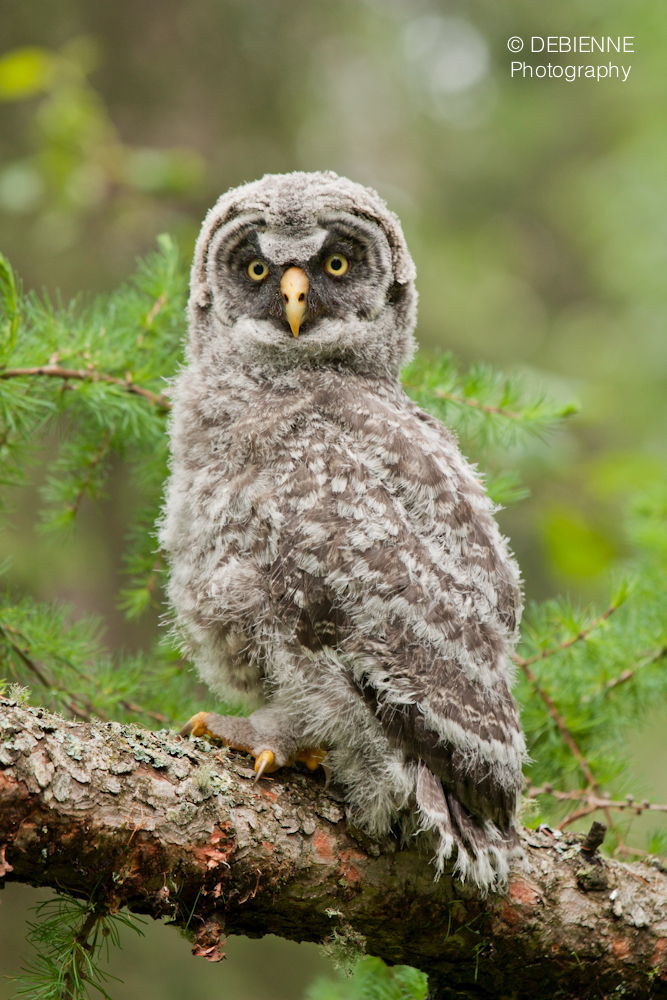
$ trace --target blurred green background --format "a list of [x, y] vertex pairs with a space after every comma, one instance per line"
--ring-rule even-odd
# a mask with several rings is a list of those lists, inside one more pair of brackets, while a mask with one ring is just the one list
[[[546, 7], [527, 0], [189, 0], [114, 0], [3, 0], [0, 41], [0, 246], [27, 286], [64, 296], [113, 288], [166, 230], [190, 253], [203, 215], [223, 190], [271, 171], [333, 169], [378, 189], [401, 218], [418, 268], [420, 299], [419, 341], [425, 350], [450, 349], [465, 363], [487, 360], [565, 399], [578, 396], [583, 411], [558, 433], [521, 456], [521, 474], [532, 495], [500, 515], [523, 569], [529, 600], [565, 592], [582, 601], [604, 599], [609, 571], [629, 556], [622, 511], [631, 493], [667, 473], [667, 78], [664, 73], [667, 11], [660, 3], [623, 0], [567, 0]], [[101, 506], [83, 509], [79, 533], [65, 542], [48, 542], [33, 533], [35, 502], [26, 494], [1, 549], [14, 556], [11, 584], [43, 598], [58, 596], [105, 617], [111, 646], [132, 648], [149, 641], [158, 619], [129, 626], [114, 606], [125, 493], [121, 474]], [[236, 1000], [302, 997], [308, 980], [331, 967], [314, 948], [271, 940], [232, 943], [229, 961], [218, 969], [190, 959], [187, 944], [157, 925], [113, 961], [113, 971], [127, 981], [114, 996], [223, 996]], [[628, 80], [511, 79], [510, 36], [528, 42], [520, 57], [530, 63], [632, 65]], [[665, 718], [658, 715], [633, 743], [639, 793], [667, 801]], [[634, 36], [632, 55], [530, 55], [532, 36]], [[25, 908], [35, 893], [11, 885], [0, 898], [0, 972], [15, 972]], [[12, 995], [12, 984], [0, 984], [0, 999]]]

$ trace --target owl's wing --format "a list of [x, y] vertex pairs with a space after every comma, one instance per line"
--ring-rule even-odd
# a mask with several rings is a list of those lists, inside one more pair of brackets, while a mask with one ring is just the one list
[[459, 803], [477, 817], [506, 826], [515, 811], [524, 744], [513, 699], [508, 655], [521, 605], [517, 571], [491, 516], [491, 506], [471, 469], [452, 440], [406, 400], [377, 397], [347, 378], [321, 391], [317, 407], [320, 418], [309, 427], [308, 443], [300, 435], [300, 456], [285, 468], [284, 523], [272, 577], [273, 596], [293, 624], [295, 640], [312, 654], [329, 645], [348, 668], [349, 675], [394, 746], [401, 748], [408, 758], [423, 762]]
[[[360, 616], [317, 578], [301, 570], [299, 584], [303, 598], [295, 612], [295, 639], [305, 649], [314, 654], [329, 645], [350, 665], [350, 679], [382, 727], [391, 745], [402, 750], [408, 759], [424, 762], [471, 814], [505, 828], [515, 812], [524, 746], [517, 711], [501, 667], [498, 678], [491, 685], [475, 683], [454, 652], [448, 657], [441, 655], [419, 636], [420, 629], [390, 616], [382, 637], [372, 636], [370, 628], [362, 629], [355, 622]], [[453, 618], [450, 607], [442, 617], [451, 623]], [[437, 609], [431, 619], [437, 623]], [[489, 647], [489, 658], [495, 655]]]

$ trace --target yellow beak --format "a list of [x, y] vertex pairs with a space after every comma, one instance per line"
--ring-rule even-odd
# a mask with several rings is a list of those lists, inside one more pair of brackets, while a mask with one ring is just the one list
[[306, 311], [306, 298], [309, 288], [309, 279], [301, 268], [295, 266], [289, 268], [284, 274], [281, 280], [280, 289], [284, 304], [285, 314], [294, 336], [298, 337], [299, 330]]

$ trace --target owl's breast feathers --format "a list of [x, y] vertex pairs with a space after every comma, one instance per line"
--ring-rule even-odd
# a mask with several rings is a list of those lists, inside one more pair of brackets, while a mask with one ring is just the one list
[[207, 468], [205, 497], [210, 513], [209, 545], [221, 560], [250, 561], [263, 577], [270, 614], [293, 632], [293, 642], [315, 661], [325, 647], [333, 649], [392, 743], [412, 759], [424, 761], [471, 812], [505, 826], [515, 812], [524, 744], [510, 687], [512, 674], [509, 659], [521, 608], [518, 570], [492, 517], [492, 505], [449, 431], [410, 402], [396, 382], [321, 369], [294, 371], [269, 383], [248, 379], [201, 402], [189, 447], [195, 482], [200, 469]]

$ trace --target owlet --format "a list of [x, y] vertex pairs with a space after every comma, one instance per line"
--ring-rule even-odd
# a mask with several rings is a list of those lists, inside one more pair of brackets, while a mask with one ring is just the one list
[[187, 364], [174, 382], [171, 425], [172, 469], [159, 536], [172, 568], [168, 592], [178, 631], [203, 680], [224, 699], [245, 697], [256, 710], [246, 718], [199, 713], [183, 731], [211, 735], [254, 756], [258, 775], [301, 760], [313, 769], [321, 762], [345, 795], [351, 821], [373, 837], [400, 823], [405, 836], [419, 831], [431, 837], [437, 874], [451, 857], [457, 875], [475, 881], [483, 892], [506, 883], [510, 858], [520, 853], [515, 825], [525, 744], [512, 694], [511, 652], [522, 605], [518, 569], [492, 516], [492, 504], [449, 430], [414, 404], [400, 387], [399, 370], [413, 355], [416, 312], [415, 270], [398, 220], [374, 191], [329, 172], [270, 175], [226, 193], [208, 214], [197, 242], [191, 279]]

